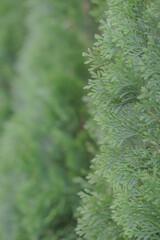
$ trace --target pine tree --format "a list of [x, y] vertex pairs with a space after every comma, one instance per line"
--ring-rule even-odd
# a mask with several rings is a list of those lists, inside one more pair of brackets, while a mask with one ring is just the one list
[[84, 11], [83, 2], [76, 1], [72, 0], [63, 2], [50, 0], [45, 1], [41, 0], [28, 0], [27, 35], [24, 45], [21, 51], [17, 67], [18, 76], [13, 85], [13, 116], [7, 124], [0, 143], [1, 155], [0, 169], [1, 173], [0, 206], [0, 230], [1, 238], [5, 240], [9, 239], [16, 240], [36, 240], [40, 239], [47, 240], [58, 240], [60, 239], [71, 240], [76, 238], [74, 230], [76, 222], [74, 212], [78, 205], [78, 198], [77, 193], [80, 189], [78, 176], [85, 176], [88, 165], [89, 154], [86, 147], [88, 135], [83, 128], [83, 124], [86, 117], [85, 108], [82, 102], [84, 80], [86, 77], [87, 73], [82, 60], [81, 53], [89, 42], [87, 34], [88, 30]]
[[[95, 118], [101, 129], [102, 140], [100, 153], [93, 162], [94, 172], [89, 178], [89, 189], [82, 193], [83, 204], [80, 210], [81, 216], [77, 230], [82, 239], [90, 240], [97, 239], [119, 239], [156, 240], [160, 239], [160, 211], [159, 196], [160, 190], [159, 183], [160, 179], [159, 174], [159, 156], [160, 151], [159, 146], [159, 126], [160, 122], [159, 109], [160, 98], [159, 91], [159, 52], [159, 37], [160, 3], [158, 0], [132, 1], [132, 0], [120, 1], [112, 0], [108, 2], [109, 9], [106, 13], [106, 18], [102, 23], [102, 36], [96, 36], [96, 42], [92, 50], [86, 55], [91, 66], [90, 71], [92, 78], [89, 83], [88, 87], [90, 96], [95, 105]], [[108, 185], [113, 192], [112, 199], [110, 199], [110, 193], [107, 193]], [[96, 223], [92, 230], [92, 225]], [[116, 222], [120, 228], [116, 226]]]

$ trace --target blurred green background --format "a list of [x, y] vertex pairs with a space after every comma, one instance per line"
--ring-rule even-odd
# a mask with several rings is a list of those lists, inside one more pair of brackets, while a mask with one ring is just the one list
[[[63, 1], [57, 0], [0, 0], [0, 127], [0, 180], [1, 184], [0, 191], [0, 240], [75, 240], [76, 210], [79, 204], [79, 198], [77, 194], [81, 189], [83, 180], [88, 172], [89, 162], [95, 145], [84, 127], [87, 117], [86, 104], [83, 100], [84, 92], [83, 87], [87, 84], [88, 75], [81, 53], [91, 46], [96, 25], [90, 15], [91, 3], [87, 0], [67, 0]], [[95, 15], [96, 0], [93, 4], [93, 15]], [[98, 12], [97, 19], [101, 10], [97, 8]]]

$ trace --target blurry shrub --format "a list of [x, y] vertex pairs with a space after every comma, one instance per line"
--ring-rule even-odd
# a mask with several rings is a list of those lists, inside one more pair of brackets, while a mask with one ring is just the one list
[[24, 37], [25, 31], [24, 23], [25, 13], [25, 0], [1, 0], [0, 3], [0, 67], [0, 105], [0, 131], [3, 127], [3, 124], [8, 117], [11, 112], [11, 89], [12, 81], [15, 75], [15, 63], [17, 58], [17, 54], [22, 45]]
[[105, 15], [105, 12], [103, 11], [107, 10], [107, 2], [109, 1], [105, 0], [91, 0], [91, 14], [98, 23]]
[[27, 28], [27, 36], [21, 52], [17, 66], [18, 76], [13, 85], [13, 114], [11, 119], [6, 125], [5, 131], [2, 137], [0, 145], [1, 153], [1, 161], [0, 166], [2, 186], [0, 190], [0, 222], [1, 227], [0, 231], [2, 239], [23, 240], [36, 240], [40, 239], [47, 240], [75, 240], [76, 237], [74, 231], [76, 221], [74, 217], [74, 212], [78, 205], [77, 191], [81, 190], [76, 176], [85, 176], [87, 171], [89, 156], [87, 148], [88, 135], [82, 127], [86, 118], [86, 112], [85, 107], [82, 101], [84, 80], [87, 75], [81, 55], [89, 42], [88, 35], [88, 26], [84, 21], [83, 2], [72, 0], [68, 1], [50, 0], [45, 1], [41, 0], [30, 0], [26, 2], [28, 7]]

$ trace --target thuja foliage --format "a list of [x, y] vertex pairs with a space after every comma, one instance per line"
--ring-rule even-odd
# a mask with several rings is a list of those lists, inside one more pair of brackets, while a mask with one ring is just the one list
[[77, 176], [85, 176], [89, 157], [87, 152], [86, 143], [88, 137], [86, 132], [83, 128], [83, 124], [86, 117], [85, 109], [82, 102], [83, 86], [87, 71], [85, 70], [81, 54], [88, 42], [86, 35], [87, 30], [85, 20], [83, 1], [35, 0], [27, 0], [28, 11], [27, 26], [28, 33], [17, 64], [18, 78], [14, 81], [13, 90], [13, 114], [11, 119], [6, 125], [0, 144], [1, 157], [0, 170], [1, 185], [0, 192], [0, 229], [1, 239], [24, 240], [57, 240], [61, 239], [66, 240], [75, 240], [76, 236], [74, 230], [76, 222], [74, 216], [74, 212], [78, 205], [78, 198], [77, 193], [80, 189]]
[[25, 5], [24, 7], [25, 1], [23, 0], [15, 0], [11, 1], [5, 0], [1, 0], [0, 3], [0, 67], [0, 86], [1, 84], [0, 93], [0, 131], [3, 127], [4, 121], [8, 118], [11, 111], [11, 86], [15, 73], [14, 69], [15, 67], [15, 63], [17, 58], [17, 54], [22, 44], [25, 32], [25, 28], [23, 24], [23, 20], [25, 15]]
[[[89, 82], [88, 88], [90, 97], [95, 106], [95, 118], [101, 130], [101, 134], [102, 140], [100, 154], [96, 156], [93, 162], [93, 166], [94, 172], [89, 177], [88, 189], [81, 193], [82, 199], [82, 205], [80, 209], [81, 217], [78, 224], [77, 231], [81, 239], [91, 240], [96, 239], [121, 239], [156, 240], [160, 239], [160, 166], [159, 162], [160, 158], [160, 115], [159, 111], [160, 103], [160, 83], [159, 79], [160, 71], [160, 30], [159, 26], [160, 18], [160, 2], [157, 0], [130, 0], [120, 1], [112, 0], [108, 2], [109, 9], [106, 13], [106, 18], [101, 25], [102, 33], [100, 36], [96, 35], [96, 42], [92, 50], [85, 54], [90, 64], [90, 71], [92, 78]], [[111, 189], [110, 193], [107, 189]]]

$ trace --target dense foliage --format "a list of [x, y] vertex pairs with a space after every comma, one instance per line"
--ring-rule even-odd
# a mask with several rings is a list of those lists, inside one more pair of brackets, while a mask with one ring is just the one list
[[49, 0], [45, 1], [41, 0], [28, 0], [26, 4], [27, 12], [27, 17], [26, 21], [27, 29], [27, 35], [20, 53], [17, 68], [17, 76], [12, 85], [13, 102], [12, 107], [13, 114], [5, 126], [0, 142], [0, 150], [1, 154], [0, 171], [1, 186], [0, 191], [0, 235], [1, 239], [6, 240], [10, 239], [15, 240], [55, 240], [59, 239], [68, 240], [75, 240], [76, 236], [74, 230], [76, 222], [74, 214], [79, 202], [77, 193], [80, 189], [78, 176], [85, 176], [88, 166], [89, 155], [87, 152], [87, 134], [83, 127], [86, 116], [86, 111], [82, 101], [84, 80], [88, 77], [83, 63], [82, 54], [90, 40], [88, 38], [89, 27], [88, 18], [84, 2], [71, 0], [69, 1]]
[[86, 55], [91, 66], [90, 71], [92, 78], [89, 83], [88, 87], [91, 100], [95, 105], [95, 118], [101, 130], [100, 134], [102, 139], [100, 153], [93, 161], [93, 172], [89, 177], [88, 189], [81, 193], [82, 201], [82, 206], [80, 210], [81, 215], [77, 229], [80, 239], [91, 240], [98, 239], [105, 240], [118, 239], [156, 240], [160, 239], [160, 180], [159, 169], [160, 149], [159, 145], [160, 137], [159, 131], [160, 117], [159, 109], [160, 99], [159, 88], [160, 90], [160, 82], [159, 80], [160, 70], [159, 66], [160, 62], [160, 32], [159, 28], [160, 16], [160, 2], [157, 0], [127, 0], [123, 1], [111, 0], [107, 2], [109, 9], [106, 13], [106, 17], [101, 26], [102, 32], [101, 36], [96, 36], [97, 40], [92, 50]]
[[[145, 240], [160, 240], [160, 135], [159, 131], [160, 117], [159, 109], [160, 101], [160, 83], [159, 79], [160, 71], [160, 0], [86, 0], [80, 1], [70, 0], [66, 1], [54, 0], [0, 0], [0, 62], [1, 66], [0, 75], [0, 180], [1, 184], [0, 193], [0, 239], [5, 240]], [[81, 54], [90, 45], [93, 31], [97, 26], [97, 22], [102, 19], [96, 41], [92, 49], [85, 54], [91, 76], [86, 89], [89, 93], [88, 97], [84, 97], [83, 87], [86, 83], [87, 73]], [[88, 165], [91, 155], [96, 155], [92, 163], [91, 169], [86, 182], [84, 179], [88, 172]], [[79, 194], [82, 200], [77, 214], [79, 199], [77, 192], [84, 188]], [[89, 12], [96, 19], [93, 27]], [[78, 215], [77, 237], [74, 230]], [[94, 141], [98, 143], [101, 148], [97, 151]], [[88, 113], [85, 112], [88, 104]], [[89, 114], [90, 120], [86, 122]]]

